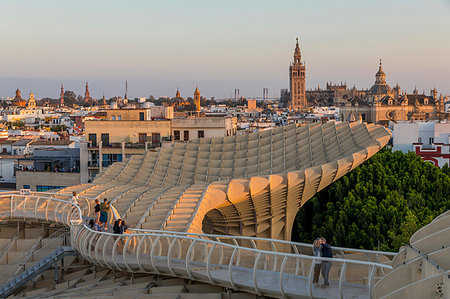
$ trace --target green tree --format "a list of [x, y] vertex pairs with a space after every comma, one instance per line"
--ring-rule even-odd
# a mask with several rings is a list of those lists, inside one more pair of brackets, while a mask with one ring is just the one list
[[384, 149], [351, 172], [317, 194], [300, 209], [293, 228], [293, 240], [311, 242], [316, 236], [324, 236], [337, 246], [353, 247], [369, 249], [396, 250], [411, 237], [416, 230], [427, 224], [435, 217], [450, 208], [450, 178], [448, 174], [448, 167], [440, 169], [426, 162], [412, 152], [407, 154], [398, 151], [393, 152], [389, 149]]

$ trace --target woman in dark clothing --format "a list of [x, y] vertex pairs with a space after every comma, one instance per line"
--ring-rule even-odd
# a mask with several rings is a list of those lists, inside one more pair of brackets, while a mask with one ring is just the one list
[[124, 223], [126, 222], [122, 220], [121, 222], [120, 229], [121, 227], [121, 231], [122, 235], [124, 232], [125, 234], [129, 226]]
[[94, 207], [94, 219], [97, 224], [99, 223], [100, 213], [100, 203], [98, 199], [95, 199], [95, 203], [96, 205]]
[[113, 228], [113, 233], [116, 234], [122, 234], [123, 232], [121, 227], [122, 221], [123, 220], [119, 219], [115, 221]]

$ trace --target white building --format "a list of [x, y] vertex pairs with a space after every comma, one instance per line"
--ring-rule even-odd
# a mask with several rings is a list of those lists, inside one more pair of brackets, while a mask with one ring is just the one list
[[403, 121], [405, 122], [391, 123], [390, 126], [393, 131], [393, 149], [403, 151], [403, 152], [414, 151], [417, 155], [421, 156], [423, 160], [431, 162], [435, 165], [441, 167], [446, 163], [450, 164], [450, 123], [446, 122], [430, 121], [426, 122], [418, 121], [413, 122]]

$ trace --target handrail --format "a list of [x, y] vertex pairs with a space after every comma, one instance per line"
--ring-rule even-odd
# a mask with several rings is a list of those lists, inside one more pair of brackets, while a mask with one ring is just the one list
[[[236, 279], [243, 268], [253, 277], [248, 281], [251, 292], [263, 295], [288, 296], [290, 292], [285, 282], [285, 275], [292, 275], [303, 282], [305, 277], [310, 283], [312, 278], [298, 275], [299, 260], [304, 265], [303, 261], [309, 261], [306, 265], [313, 264], [317, 261], [330, 261], [337, 264], [333, 267], [340, 267], [339, 284], [332, 286], [339, 289], [337, 294], [343, 294], [343, 289], [352, 286], [346, 283], [347, 275], [345, 269], [351, 265], [367, 267], [370, 274], [367, 281], [361, 283], [369, 291], [373, 285], [375, 269], [393, 269], [390, 265], [369, 261], [365, 261], [342, 258], [333, 258], [319, 257], [298, 253], [301, 246], [311, 247], [311, 244], [298, 243], [260, 238], [240, 237], [217, 235], [206, 235], [178, 232], [143, 230], [130, 230], [130, 234], [116, 234], [105, 231], [101, 232], [90, 229], [83, 221], [83, 210], [75, 203], [51, 197], [32, 195], [19, 195], [13, 194], [9, 196], [11, 201], [11, 211], [5, 213], [13, 218], [36, 219], [58, 222], [70, 227], [72, 246], [87, 260], [112, 269], [153, 273], [195, 279], [200, 273], [204, 280], [226, 287], [239, 288], [242, 282]], [[267, 286], [260, 285], [261, 279], [279, 282], [271, 286], [271, 292], [266, 291]], [[290, 245], [292, 252], [279, 252], [276, 244]], [[380, 252], [343, 248], [342, 251], [384, 254]], [[257, 242], [266, 242], [268, 249], [257, 249]], [[251, 246], [247, 247], [237, 242], [247, 240]], [[217, 280], [215, 275], [226, 275], [225, 280]], [[202, 274], [196, 270], [199, 266], [203, 270]], [[5, 200], [5, 195], [0, 195], [0, 200]], [[222, 274], [215, 270], [218, 266]], [[290, 274], [295, 269], [295, 274]]]
[[[159, 230], [152, 230], [133, 228], [129, 228], [128, 231], [132, 232], [136, 231], [137, 232], [156, 234], [176, 235], [195, 236], [204, 239], [229, 239], [230, 241], [235, 240], [245, 240], [250, 242], [254, 241], [273, 242], [288, 245], [304, 247], [313, 248], [313, 244], [274, 239], [267, 238], [251, 237], [241, 236], [225, 235], [209, 234], [205, 234], [182, 232]], [[398, 253], [394, 252], [380, 251], [351, 248], [333, 246], [333, 250], [340, 251], [355, 253], [359, 253], [378, 254], [389, 256], [394, 256]]]
[[[403, 244], [403, 245], [408, 247], [415, 251], [418, 253], [418, 257], [420, 257], [424, 259], [428, 262], [432, 264], [438, 271], [444, 271], [446, 270], [442, 268], [436, 263], [431, 259], [429, 258], [428, 254], [423, 253], [422, 251], [415, 247], [409, 244]], [[443, 248], [440, 248], [437, 250], [441, 250]], [[413, 258], [412, 260], [414, 260]]]
[[[257, 253], [268, 254], [280, 256], [285, 256], [294, 258], [299, 257], [311, 260], [329, 261], [332, 262], [344, 262], [365, 265], [373, 265], [377, 266], [381, 268], [389, 269], [393, 269], [391, 266], [379, 263], [373, 262], [354, 260], [345, 259], [339, 258], [332, 258], [312, 256], [300, 254], [286, 253], [274, 251], [263, 250], [220, 242], [208, 239], [200, 239], [192, 237], [175, 235], [170, 235], [171, 232], [167, 234], [155, 233], [151, 233], [151, 235], [161, 238], [165, 237], [166, 238], [172, 236], [175, 238], [187, 240], [197, 240], [198, 242], [202, 242], [207, 243], [211, 245], [218, 245], [218, 243], [223, 246], [238, 250], [242, 250], [249, 251]], [[144, 237], [149, 235], [148, 233], [130, 234], [117, 234], [104, 231], [96, 231], [83, 224], [84, 228], [91, 232], [112, 237], [119, 238], [140, 237]]]
[[0, 254], [0, 260], [4, 259], [3, 258], [8, 252], [14, 243], [18, 238], [20, 234], [20, 231], [17, 231], [3, 251]]

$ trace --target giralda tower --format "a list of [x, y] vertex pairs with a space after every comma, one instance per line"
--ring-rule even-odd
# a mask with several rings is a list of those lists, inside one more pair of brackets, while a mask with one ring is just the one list
[[290, 72], [290, 102], [289, 104], [291, 109], [301, 109], [307, 107], [306, 93], [305, 84], [305, 66], [301, 60], [301, 54], [298, 39], [297, 37], [297, 41], [294, 53], [294, 60], [291, 64], [289, 68]]

